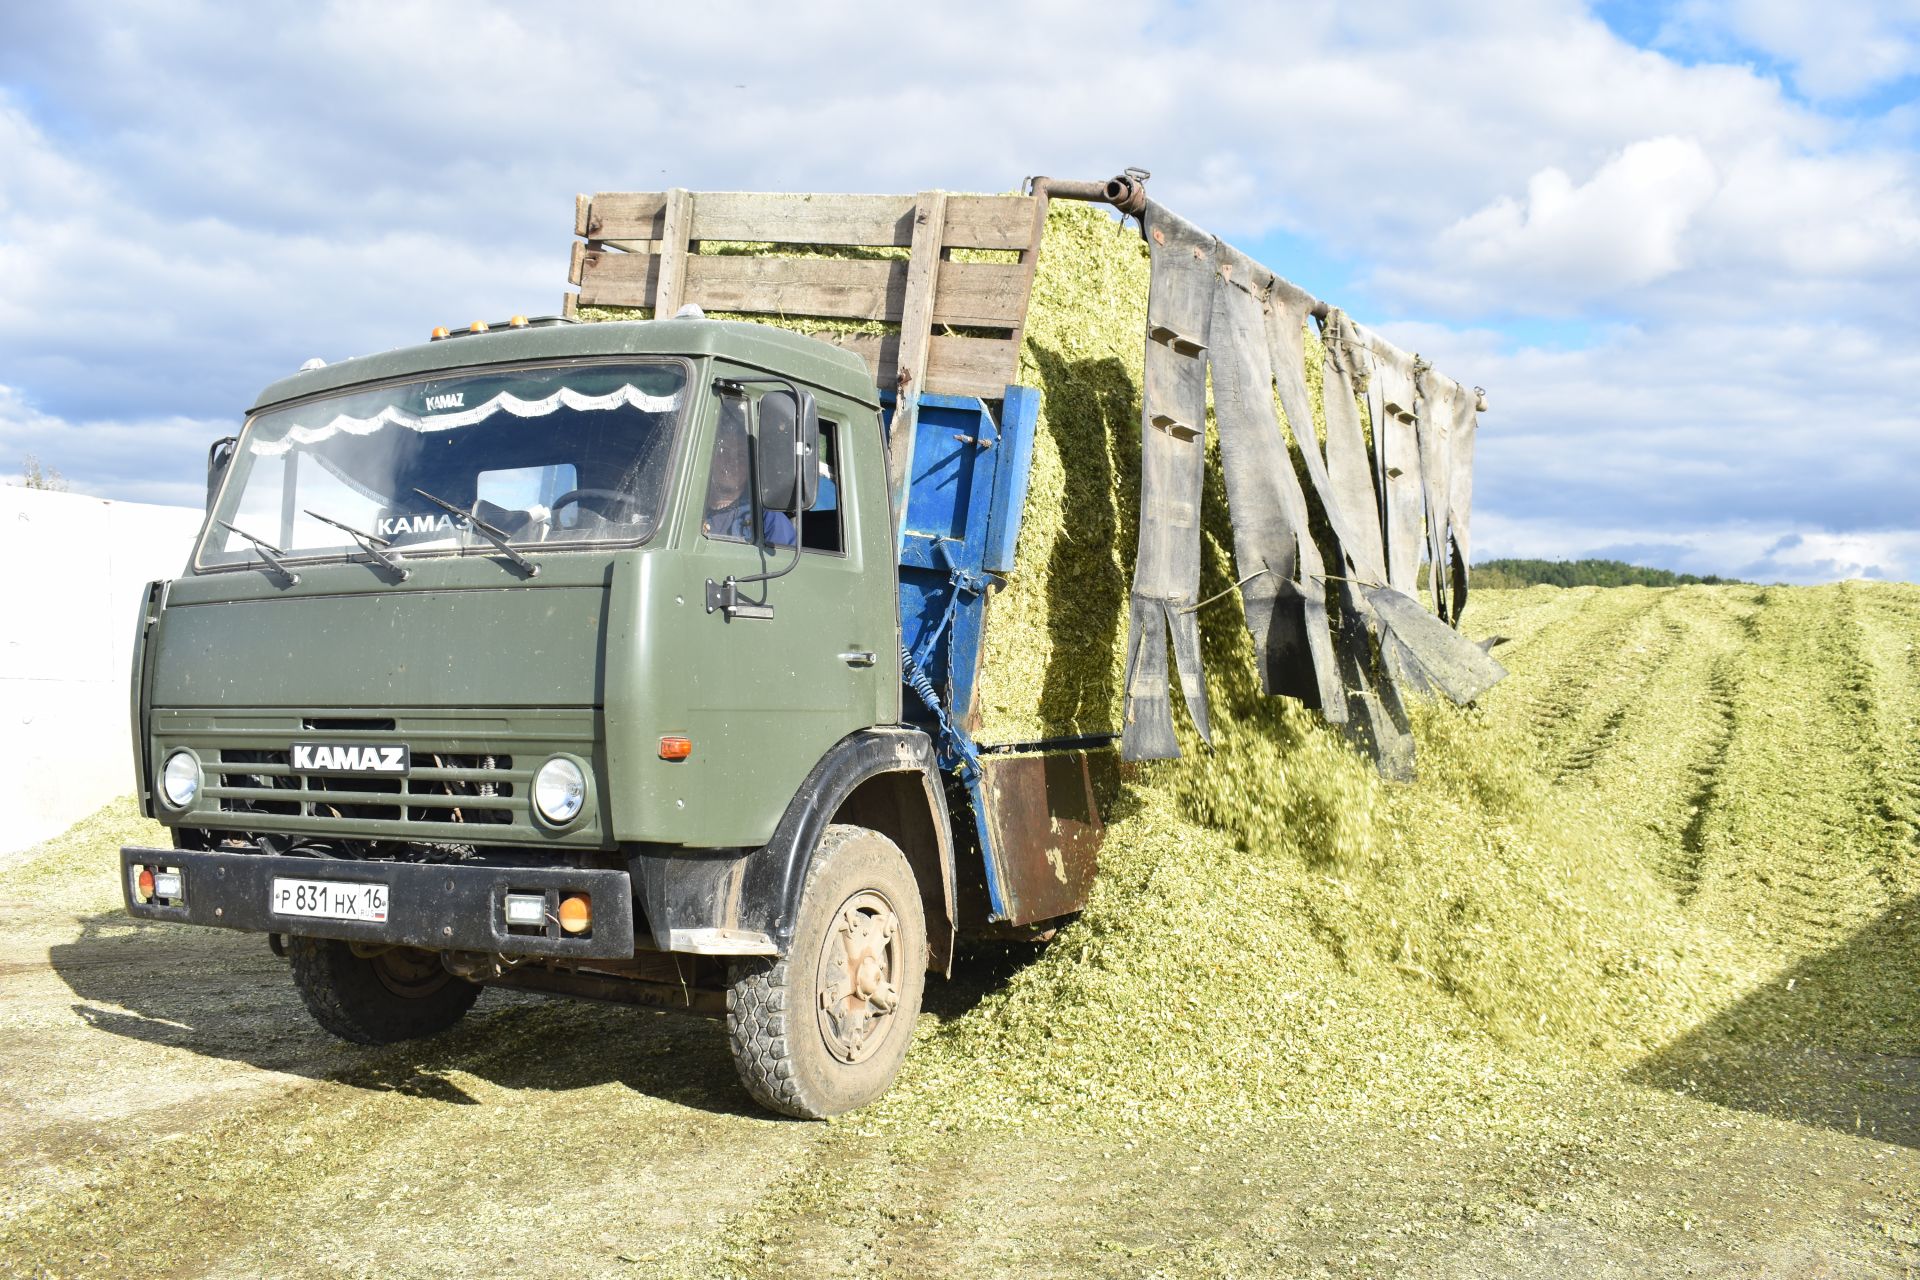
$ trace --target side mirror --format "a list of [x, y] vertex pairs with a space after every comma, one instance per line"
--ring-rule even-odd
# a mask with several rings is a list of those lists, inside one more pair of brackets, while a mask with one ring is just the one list
[[215, 441], [208, 451], [207, 466], [206, 511], [211, 512], [221, 483], [231, 463], [237, 444], [237, 437], [229, 436]]
[[795, 512], [808, 510], [816, 499], [819, 480], [818, 444], [819, 430], [817, 406], [813, 396], [803, 391], [797, 392], [779, 389], [763, 396], [758, 403], [755, 459], [759, 499], [762, 509]]

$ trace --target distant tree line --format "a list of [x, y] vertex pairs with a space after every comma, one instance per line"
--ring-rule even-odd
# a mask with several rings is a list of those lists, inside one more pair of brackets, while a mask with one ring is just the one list
[[1566, 561], [1534, 559], [1493, 559], [1472, 566], [1473, 586], [1491, 588], [1515, 588], [1544, 584], [1562, 587], [1593, 586], [1611, 587], [1632, 585], [1666, 587], [1679, 585], [1736, 583], [1742, 580], [1710, 575], [1701, 576], [1645, 567], [1608, 559], [1585, 559]]

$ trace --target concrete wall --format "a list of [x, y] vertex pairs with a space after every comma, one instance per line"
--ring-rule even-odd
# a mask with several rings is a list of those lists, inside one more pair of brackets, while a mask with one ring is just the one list
[[145, 583], [178, 576], [186, 564], [203, 515], [196, 509], [116, 502], [71, 494], [0, 486], [0, 694], [0, 855], [23, 848], [61, 831], [108, 801], [134, 789], [129, 707], [131, 650]]

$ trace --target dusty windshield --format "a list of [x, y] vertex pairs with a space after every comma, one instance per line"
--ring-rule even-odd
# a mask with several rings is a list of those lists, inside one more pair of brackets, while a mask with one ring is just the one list
[[223, 522], [296, 560], [361, 553], [349, 527], [402, 556], [490, 547], [491, 542], [425, 494], [472, 513], [520, 546], [642, 540], [652, 534], [665, 490], [673, 437], [684, 395], [685, 372], [679, 363], [647, 362], [462, 373], [326, 398], [255, 417], [244, 433], [197, 562], [204, 568], [259, 561], [262, 553]]

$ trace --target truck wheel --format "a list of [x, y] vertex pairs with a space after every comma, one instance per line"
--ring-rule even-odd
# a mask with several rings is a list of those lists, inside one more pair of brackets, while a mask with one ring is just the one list
[[806, 878], [791, 949], [785, 958], [736, 961], [729, 974], [727, 1025], [735, 1066], [749, 1093], [765, 1107], [795, 1117], [817, 1119], [853, 1110], [875, 1099], [890, 1086], [907, 1051], [920, 1008], [926, 973], [926, 927], [918, 885], [906, 858], [889, 838], [860, 826], [834, 825], [821, 837]]
[[405, 948], [391, 948], [371, 954], [357, 954], [349, 942], [292, 936], [287, 942], [294, 981], [309, 1012], [322, 1027], [341, 1038], [362, 1045], [382, 1045], [432, 1035], [457, 1024], [477, 1000], [482, 987], [448, 973], [434, 953]]

